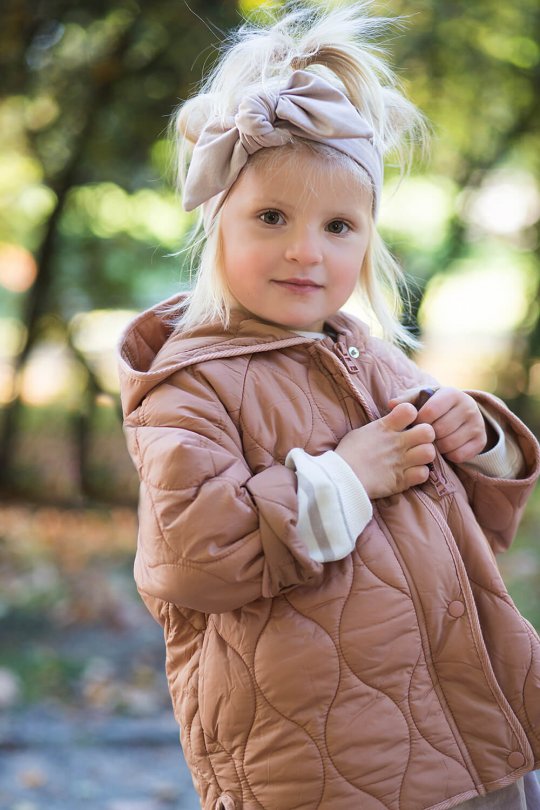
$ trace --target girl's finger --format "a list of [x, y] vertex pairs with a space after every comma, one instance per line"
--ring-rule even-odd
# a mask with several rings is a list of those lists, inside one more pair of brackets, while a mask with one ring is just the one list
[[451, 449], [447, 450], [443, 449], [437, 441], [437, 447], [441, 453], [448, 460], [455, 463], [461, 463], [471, 459], [480, 453], [483, 448], [483, 443], [481, 438], [475, 437], [472, 438], [467, 435], [464, 440], [457, 440], [458, 443], [453, 445]]
[[430, 464], [436, 457], [436, 451], [433, 444], [422, 444], [409, 449], [405, 455], [405, 466], [406, 468]]
[[427, 423], [420, 424], [416, 424], [408, 428], [405, 435], [402, 437], [406, 448], [411, 448], [422, 444], [433, 443], [436, 439], [436, 435], [433, 426]]
[[422, 465], [420, 466], [412, 467], [405, 470], [404, 477], [404, 481], [405, 489], [409, 489], [411, 487], [419, 485], [426, 482], [429, 476], [430, 470], [427, 465]]
[[419, 409], [417, 420], [418, 423], [425, 422], [432, 424], [438, 419], [442, 417], [453, 409], [458, 404], [460, 392], [456, 389], [445, 387], [436, 390], [423, 407]]
[[459, 410], [454, 408], [431, 423], [432, 427], [434, 428], [437, 440], [441, 441], [463, 428], [467, 428], [467, 423], [462, 414]]
[[417, 413], [416, 409], [410, 403], [399, 403], [399, 405], [380, 419], [381, 424], [392, 430], [400, 432], [403, 431], [411, 425], [415, 420]]

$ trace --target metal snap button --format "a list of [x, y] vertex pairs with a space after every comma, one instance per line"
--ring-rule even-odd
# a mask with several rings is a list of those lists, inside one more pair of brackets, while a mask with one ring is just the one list
[[465, 611], [465, 607], [462, 601], [456, 600], [451, 602], [448, 606], [448, 612], [452, 617], [457, 618], [461, 617]]
[[359, 349], [354, 346], [352, 346], [348, 348], [348, 352], [351, 357], [355, 359], [359, 357], [360, 353]]

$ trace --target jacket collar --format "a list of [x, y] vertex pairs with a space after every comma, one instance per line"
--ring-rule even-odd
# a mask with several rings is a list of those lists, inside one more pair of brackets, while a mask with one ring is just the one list
[[[178, 313], [178, 307], [186, 297], [186, 293], [175, 295], [141, 313], [130, 322], [122, 335], [118, 344], [117, 354], [122, 402], [124, 415], [137, 406], [149, 390], [175, 372], [190, 365], [214, 359], [268, 351], [295, 345], [311, 343], [311, 339], [278, 325], [263, 321], [237, 310], [231, 312], [229, 328], [225, 331], [220, 323], [207, 324], [184, 332], [174, 332], [174, 321]], [[349, 345], [356, 345], [361, 351], [369, 334], [368, 326], [353, 316], [340, 311], [326, 320], [325, 329], [333, 335], [322, 340], [330, 347], [333, 338]]]

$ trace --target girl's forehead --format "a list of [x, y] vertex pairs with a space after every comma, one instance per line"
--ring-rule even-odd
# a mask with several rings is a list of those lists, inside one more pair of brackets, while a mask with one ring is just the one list
[[370, 183], [367, 175], [363, 176], [362, 172], [349, 169], [346, 165], [300, 153], [296, 154], [288, 153], [281, 161], [274, 158], [270, 161], [249, 161], [237, 181], [244, 192], [258, 196], [270, 194], [278, 190], [283, 195], [293, 195], [296, 199], [300, 195], [318, 194], [345, 196], [352, 195], [364, 198], [371, 196], [369, 189]]
[[294, 154], [283, 149], [283, 155], [280, 159], [275, 153], [267, 160], [263, 159], [249, 161], [246, 167], [246, 173], [250, 174], [260, 182], [271, 182], [277, 177], [283, 177], [306, 180], [315, 178], [328, 179], [336, 170], [343, 175], [350, 174], [344, 168], [329, 161], [299, 152]]

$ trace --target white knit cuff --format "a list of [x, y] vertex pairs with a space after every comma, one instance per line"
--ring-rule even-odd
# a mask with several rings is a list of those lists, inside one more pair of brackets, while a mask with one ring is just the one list
[[519, 475], [523, 465], [523, 457], [518, 445], [512, 437], [504, 433], [503, 429], [486, 407], [478, 403], [476, 404], [484, 417], [494, 429], [498, 436], [497, 444], [488, 451], [479, 454], [464, 464], [471, 466], [488, 477], [508, 479], [516, 479]]
[[330, 450], [319, 456], [311, 456], [300, 448], [292, 448], [285, 460], [285, 465], [296, 472], [298, 483], [298, 529], [309, 550], [310, 557], [317, 562], [327, 562], [342, 559], [354, 549], [357, 538], [373, 516], [372, 504], [363, 486], [351, 468], [339, 454]]

